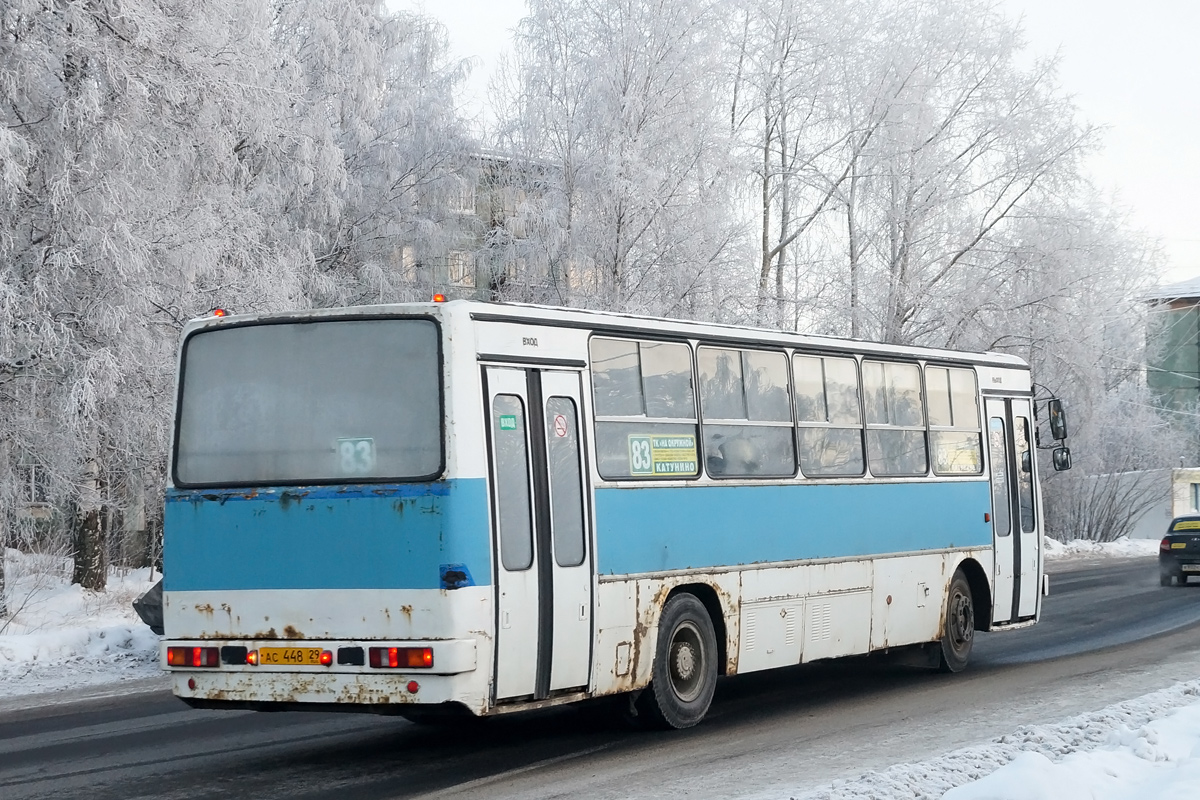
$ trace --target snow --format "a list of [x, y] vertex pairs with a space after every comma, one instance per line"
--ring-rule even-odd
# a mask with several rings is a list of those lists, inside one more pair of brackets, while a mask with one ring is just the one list
[[1088, 558], [1122, 558], [1152, 556], [1158, 553], [1160, 539], [1137, 539], [1121, 538], [1113, 542], [1101, 543], [1084, 540], [1073, 540], [1065, 543], [1046, 537], [1044, 541], [1044, 555], [1046, 560], [1053, 561]]
[[801, 800], [843, 800], [939, 798], [946, 800], [1125, 800], [1132, 798], [1182, 798], [1193, 793], [1200, 778], [1200, 680], [1193, 680], [1054, 725], [1028, 726], [987, 743], [960, 749], [927, 761], [897, 765], [803, 793], [773, 794], [765, 797]]
[[[1200, 784], [1200, 679], [1192, 680], [1056, 724], [1025, 726], [1014, 733], [919, 762], [904, 763], [819, 787], [798, 787], [790, 792], [755, 795], [762, 800], [866, 800], [870, 798], [942, 798], [948, 800], [1114, 800], [1130, 798], [1182, 798]], [[82, 686], [112, 685], [145, 688], [145, 679], [162, 676], [157, 663], [159, 638], [137, 619], [130, 603], [159, 578], [152, 571], [111, 569], [106, 593], [92, 593], [70, 584], [70, 560], [11, 551], [7, 552], [8, 597], [12, 618], [0, 621], [0, 698], [55, 693]], [[1047, 560], [1148, 557], [1156, 554], [1157, 540], [1125, 540], [1103, 544], [1046, 540]]]
[[11, 617], [0, 621], [0, 697], [46, 693], [161, 676], [158, 660], [158, 638], [137, 617], [130, 604], [161, 577], [147, 569], [110, 569], [106, 592], [90, 592], [70, 583], [71, 560], [59, 557], [27, 554], [10, 548], [6, 554], [7, 599]]

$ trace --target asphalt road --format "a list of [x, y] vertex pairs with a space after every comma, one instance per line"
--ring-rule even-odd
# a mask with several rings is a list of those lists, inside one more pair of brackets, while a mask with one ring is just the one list
[[728, 797], [790, 792], [1003, 735], [1026, 723], [1048, 723], [1200, 675], [1200, 586], [1160, 588], [1154, 558], [1054, 566], [1042, 622], [1031, 629], [979, 636], [970, 668], [960, 675], [942, 675], [873, 657], [827, 662], [722, 680], [709, 718], [694, 730], [670, 733], [640, 733], [623, 730], [598, 703], [503, 717], [452, 728], [417, 726], [400, 719], [361, 714], [277, 713], [192, 711], [166, 693], [151, 693], [0, 713], [0, 799], [87, 797], [91, 799], [252, 797], [310, 800], [329, 798], [497, 797], [522, 798]]

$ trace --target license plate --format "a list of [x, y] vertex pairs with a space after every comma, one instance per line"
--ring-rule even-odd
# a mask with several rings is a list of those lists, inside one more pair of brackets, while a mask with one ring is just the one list
[[286, 665], [290, 666], [305, 665], [320, 666], [320, 656], [323, 651], [319, 648], [287, 648], [268, 647], [259, 649], [259, 665]]
[[1200, 572], [1200, 564], [1185, 564], [1181, 566], [1181, 570], [1185, 572]]

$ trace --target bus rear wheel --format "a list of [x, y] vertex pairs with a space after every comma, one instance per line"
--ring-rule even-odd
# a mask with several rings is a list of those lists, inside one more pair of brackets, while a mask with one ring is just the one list
[[717, 644], [712, 622], [703, 603], [693, 595], [684, 593], [668, 599], [659, 624], [657, 644], [650, 685], [638, 697], [639, 715], [656, 727], [680, 729], [694, 726], [705, 716], [715, 691], [717, 672]]
[[955, 573], [948, 587], [947, 599], [942, 631], [940, 668], [941, 672], [956, 673], [967, 667], [973, 644], [973, 637], [975, 625], [973, 599], [969, 584], [963, 572], [959, 568]]

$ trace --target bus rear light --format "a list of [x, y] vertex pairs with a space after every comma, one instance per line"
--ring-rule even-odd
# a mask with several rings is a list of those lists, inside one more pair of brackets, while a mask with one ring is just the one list
[[369, 651], [369, 663], [372, 668], [431, 668], [433, 664], [433, 653], [432, 648], [398, 647], [371, 647]]
[[417, 681], [409, 681], [406, 687], [410, 694], [416, 694], [419, 690], [419, 685]]
[[216, 668], [219, 664], [219, 648], [213, 647], [168, 647], [167, 656], [168, 666], [179, 667], [208, 668]]
[[323, 650], [318, 659], [321, 666], [330, 666], [333, 662], [333, 653], [329, 650]]
[[257, 666], [259, 662], [259, 655], [257, 650], [252, 650], [247, 652], [245, 662], [248, 665], [253, 666]]

